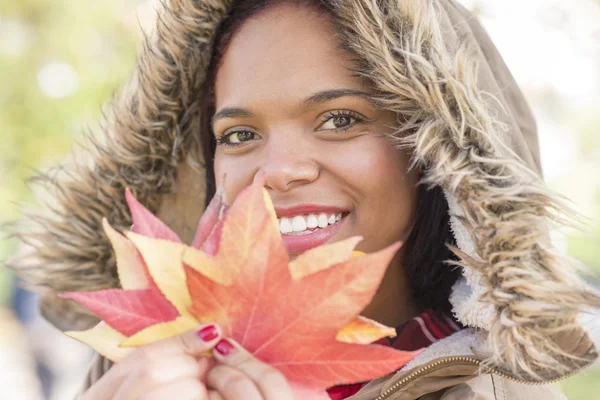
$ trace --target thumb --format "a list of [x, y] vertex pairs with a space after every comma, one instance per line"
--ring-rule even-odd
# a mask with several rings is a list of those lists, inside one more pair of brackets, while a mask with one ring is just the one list
[[193, 329], [176, 336], [155, 342], [137, 348], [150, 358], [160, 358], [180, 355], [185, 354], [195, 358], [209, 353], [222, 337], [222, 332], [219, 326], [212, 323], [200, 325]]
[[172, 338], [179, 350], [180, 351], [193, 357], [205, 355], [204, 353], [211, 354], [209, 353], [222, 337], [222, 332], [219, 326], [215, 324], [206, 324], [198, 326], [198, 327], [173, 338]]

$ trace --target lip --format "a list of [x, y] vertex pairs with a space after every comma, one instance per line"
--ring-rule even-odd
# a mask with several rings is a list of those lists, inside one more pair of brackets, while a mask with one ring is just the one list
[[[347, 215], [345, 215], [342, 219], [331, 225], [329, 225], [325, 228], [319, 229], [313, 233], [298, 236], [283, 234], [282, 237], [283, 242], [289, 254], [299, 254], [308, 250], [326, 243], [329, 240], [339, 231], [346, 219]], [[294, 214], [298, 216], [298, 213]]]
[[[275, 207], [276, 214], [278, 218], [289, 217], [291, 216], [302, 215], [321, 213], [346, 213], [349, 211], [340, 207], [321, 205], [309, 204], [305, 204], [292, 207], [285, 208], [281, 207]], [[324, 231], [328, 228], [323, 228]]]

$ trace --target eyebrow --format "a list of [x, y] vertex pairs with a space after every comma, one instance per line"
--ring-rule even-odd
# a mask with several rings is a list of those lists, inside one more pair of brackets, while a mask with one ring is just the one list
[[[362, 97], [370, 101], [373, 98], [371, 94], [363, 91], [351, 89], [335, 89], [331, 90], [327, 90], [315, 93], [301, 101], [301, 108], [304, 109], [311, 107], [317, 104], [327, 102], [341, 97], [354, 96]], [[214, 125], [215, 121], [226, 118], [251, 117], [255, 115], [252, 112], [246, 109], [235, 107], [224, 108], [215, 113], [211, 120], [211, 125]]]
[[303, 108], [308, 108], [316, 104], [325, 102], [333, 100], [339, 98], [349, 96], [356, 96], [365, 98], [369, 100], [372, 96], [371, 94], [363, 91], [351, 89], [336, 89], [332, 90], [329, 90], [318, 92], [310, 96], [302, 101], [301, 106]]

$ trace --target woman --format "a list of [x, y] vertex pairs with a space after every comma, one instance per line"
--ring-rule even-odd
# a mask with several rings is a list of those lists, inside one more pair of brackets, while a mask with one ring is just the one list
[[[130, 225], [122, 188], [127, 187], [183, 238], [190, 240], [203, 207], [201, 199], [210, 198], [222, 176], [227, 175], [225, 192], [230, 200], [261, 173], [278, 213], [283, 239], [292, 256], [320, 244], [358, 235], [366, 237], [358, 249], [370, 253], [400, 239], [406, 243], [390, 265], [376, 296], [362, 314], [399, 329], [393, 346], [405, 350], [425, 347], [425, 351], [398, 372], [368, 383], [331, 388], [332, 399], [542, 399], [563, 398], [549, 383], [574, 373], [596, 360], [594, 345], [575, 320], [581, 309], [600, 305], [600, 301], [551, 249], [546, 225], [562, 207], [542, 184], [535, 125], [527, 104], [490, 40], [470, 14], [453, 0], [398, 0], [270, 1], [174, 0], [161, 12], [155, 37], [145, 43], [133, 78], [116, 100], [105, 126], [105, 141], [91, 148], [92, 166], [80, 166], [52, 182], [57, 200], [53, 217], [36, 217], [37, 226], [22, 238], [33, 245], [39, 265], [27, 268], [15, 265], [23, 277], [47, 289], [41, 305], [46, 317], [61, 329], [84, 329], [96, 321], [79, 308], [56, 297], [56, 292], [98, 289], [117, 285], [111, 249], [99, 226], [103, 216], [123, 230]], [[209, 323], [181, 336], [139, 348], [116, 366], [101, 358], [94, 364], [82, 399], [291, 399], [289, 385], [280, 373], [259, 361]], [[199, 355], [213, 348], [216, 361], [212, 364]]]

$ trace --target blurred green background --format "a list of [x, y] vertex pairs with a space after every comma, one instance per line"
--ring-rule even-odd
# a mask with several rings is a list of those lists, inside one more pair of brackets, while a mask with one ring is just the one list
[[[18, 218], [19, 204], [33, 201], [25, 182], [36, 170], [45, 168], [63, 159], [84, 130], [97, 131], [101, 106], [130, 74], [143, 31], [152, 31], [156, 0], [0, 0], [0, 224]], [[539, 123], [541, 147], [546, 179], [551, 187], [570, 198], [575, 208], [590, 219], [584, 230], [554, 232], [555, 240], [560, 248], [600, 273], [600, 123], [600, 9], [596, 0], [573, 0], [569, 2], [533, 0], [524, 1], [462, 0], [463, 4], [475, 11], [490, 33], [531, 103]], [[597, 368], [559, 384], [570, 399], [600, 398], [600, 373]], [[13, 289], [11, 274], [0, 266], [0, 304], [7, 304]], [[0, 261], [15, 251], [15, 241], [2, 238], [0, 242]]]
[[[32, 200], [25, 181], [37, 170], [45, 168], [63, 159], [83, 130], [96, 129], [102, 105], [128, 76], [135, 62], [136, 50], [141, 39], [140, 23], [144, 22], [144, 15], [137, 10], [141, 2], [130, 0], [51, 0], [27, 0], [11, 1], [1, 0], [0, 5], [0, 197], [0, 223], [15, 219], [19, 211], [18, 203]], [[11, 240], [0, 240], [0, 260], [14, 250], [15, 243]], [[6, 301], [10, 289], [5, 283], [0, 290], [0, 299]], [[2, 281], [8, 281], [7, 272], [2, 271]], [[152, 7], [148, 7], [148, 16]]]

